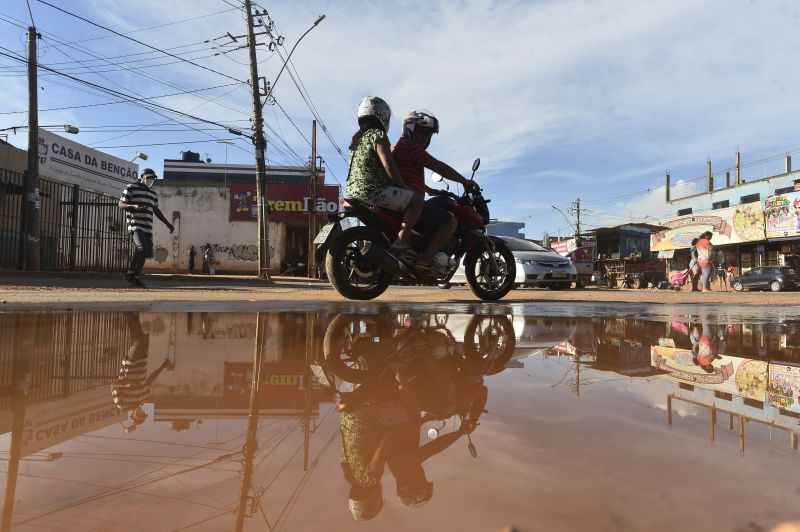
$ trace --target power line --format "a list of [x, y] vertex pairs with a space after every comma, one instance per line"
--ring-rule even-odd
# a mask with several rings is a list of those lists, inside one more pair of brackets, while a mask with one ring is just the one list
[[[134, 103], [140, 101], [149, 101], [149, 100], [196, 93], [234, 85], [238, 85], [238, 83], [227, 83], [213, 86], [170, 93], [147, 97], [133, 98], [88, 104], [81, 105], [44, 108], [39, 109], [39, 112], [67, 110], [113, 105], [124, 103]], [[27, 109], [22, 111], [12, 111], [0, 112], [0, 115], [21, 114], [28, 113]]]
[[[234, 9], [226, 9], [206, 14], [178, 20], [161, 24], [137, 29], [126, 32], [123, 33], [127, 35], [149, 31], [161, 28], [210, 17], [234, 11]], [[110, 38], [110, 36], [103, 35], [77, 41], [72, 41], [71, 44], [77, 44]]]
[[[45, 65], [39, 64], [39, 68], [58, 74], [63, 77], [113, 95], [131, 100], [136, 100], [136, 98], [123, 92], [100, 85], [96, 83], [67, 74], [51, 68]], [[230, 129], [229, 127], [217, 122], [203, 118], [159, 104], [151, 102], [145, 102], [144, 106], [151, 106], [195, 120], [212, 125], [214, 125], [226, 130]], [[0, 55], [5, 56], [23, 63], [28, 63], [27, 59], [15, 56], [1, 51]], [[0, 46], [0, 49], [13, 53], [13, 51]]]
[[32, 27], [36, 27], [36, 26], [32, 12], [31, 6], [30, 4], [30, 0], [26, 0], [27, 7], [29, 14], [31, 22]]
[[211, 142], [238, 140], [238, 136], [233, 138], [213, 139], [200, 139], [170, 142], [140, 144], [124, 145], [100, 146], [94, 145], [91, 147], [100, 149], [101, 148], [105, 149], [118, 148], [147, 147], [171, 145], [186, 144], [208, 143]]
[[151, 45], [125, 34], [108, 27], [95, 22], [87, 18], [57, 6], [45, 0], [35, 0], [61, 12], [99, 28], [103, 29], [123, 38], [164, 54], [192, 65], [196, 67], [229, 79], [245, 83], [243, 81], [214, 69], [184, 58], [167, 51]]

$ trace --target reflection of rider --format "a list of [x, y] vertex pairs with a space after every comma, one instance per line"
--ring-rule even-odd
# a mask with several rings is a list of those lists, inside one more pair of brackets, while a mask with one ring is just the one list
[[126, 432], [132, 432], [147, 419], [147, 415], [142, 406], [151, 393], [150, 386], [165, 368], [172, 368], [172, 363], [167, 359], [148, 377], [147, 370], [149, 351], [149, 336], [144, 332], [137, 313], [129, 311], [126, 315], [126, 323], [133, 343], [126, 356], [122, 361], [117, 380], [112, 387], [112, 401], [119, 410], [130, 411], [130, 424], [125, 428]]
[[394, 380], [374, 389], [370, 400], [351, 405], [346, 403], [339, 405], [343, 411], [340, 422], [340, 427], [344, 459], [342, 467], [346, 479], [350, 485], [349, 508], [355, 520], [368, 520], [374, 518], [383, 508], [383, 494], [381, 480], [386, 464], [396, 480], [396, 493], [404, 505], [414, 507], [427, 503], [433, 496], [433, 483], [428, 480], [422, 465], [429, 458], [443, 451], [464, 435], [473, 432], [476, 425], [475, 421], [464, 422], [458, 430], [419, 447], [420, 433], [423, 418], [418, 389], [419, 381], [403, 374], [402, 368], [395, 371]]
[[[403, 135], [392, 148], [392, 152], [399, 168], [403, 179], [407, 185], [419, 193], [424, 195], [426, 191], [433, 194], [439, 192], [426, 186], [424, 180], [424, 168], [429, 169], [447, 179], [462, 184], [466, 189], [474, 185], [450, 166], [432, 157], [426, 150], [430, 143], [433, 135], [439, 132], [439, 120], [428, 111], [412, 111], [404, 120]], [[418, 261], [418, 266], [430, 266], [434, 255], [442, 249], [453, 236], [457, 228], [457, 223], [453, 215], [434, 201], [428, 201], [425, 205], [420, 220], [415, 229], [426, 236], [430, 235], [430, 241]]]
[[721, 358], [716, 352], [716, 343], [712, 328], [709, 324], [703, 322], [702, 326], [693, 326], [690, 332], [689, 337], [692, 344], [693, 362], [700, 367], [707, 373], [714, 373], [713, 361]]

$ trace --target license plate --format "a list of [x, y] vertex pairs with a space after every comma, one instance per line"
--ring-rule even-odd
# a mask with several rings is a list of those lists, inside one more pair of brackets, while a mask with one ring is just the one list
[[567, 274], [558, 272], [554, 272], [550, 274], [552, 278], [556, 278], [560, 279], [562, 278], [566, 278]]
[[336, 223], [328, 223], [320, 229], [319, 233], [316, 236], [314, 240], [314, 244], [324, 244], [328, 237], [335, 224]]

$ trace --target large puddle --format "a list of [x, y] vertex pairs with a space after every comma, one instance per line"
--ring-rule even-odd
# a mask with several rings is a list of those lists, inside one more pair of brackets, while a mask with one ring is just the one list
[[800, 518], [800, 482], [794, 468], [800, 464], [800, 321], [722, 322], [719, 315], [637, 319], [631, 318], [405, 312], [365, 309], [364, 313], [294, 312], [249, 314], [104, 312], [0, 314], [0, 482], [3, 530], [147, 531], [276, 530], [455, 530], [493, 532], [512, 525], [519, 530], [695, 530], [766, 531]]

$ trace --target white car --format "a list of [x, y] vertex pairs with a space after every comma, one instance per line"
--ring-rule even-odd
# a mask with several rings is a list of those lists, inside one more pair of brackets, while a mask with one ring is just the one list
[[[515, 258], [516, 266], [516, 274], [515, 283], [516, 287], [529, 286], [544, 286], [556, 289], [570, 288], [577, 278], [577, 271], [570, 259], [532, 242], [520, 238], [499, 236], [505, 241]], [[452, 279], [451, 284], [466, 283], [463, 260]]]

